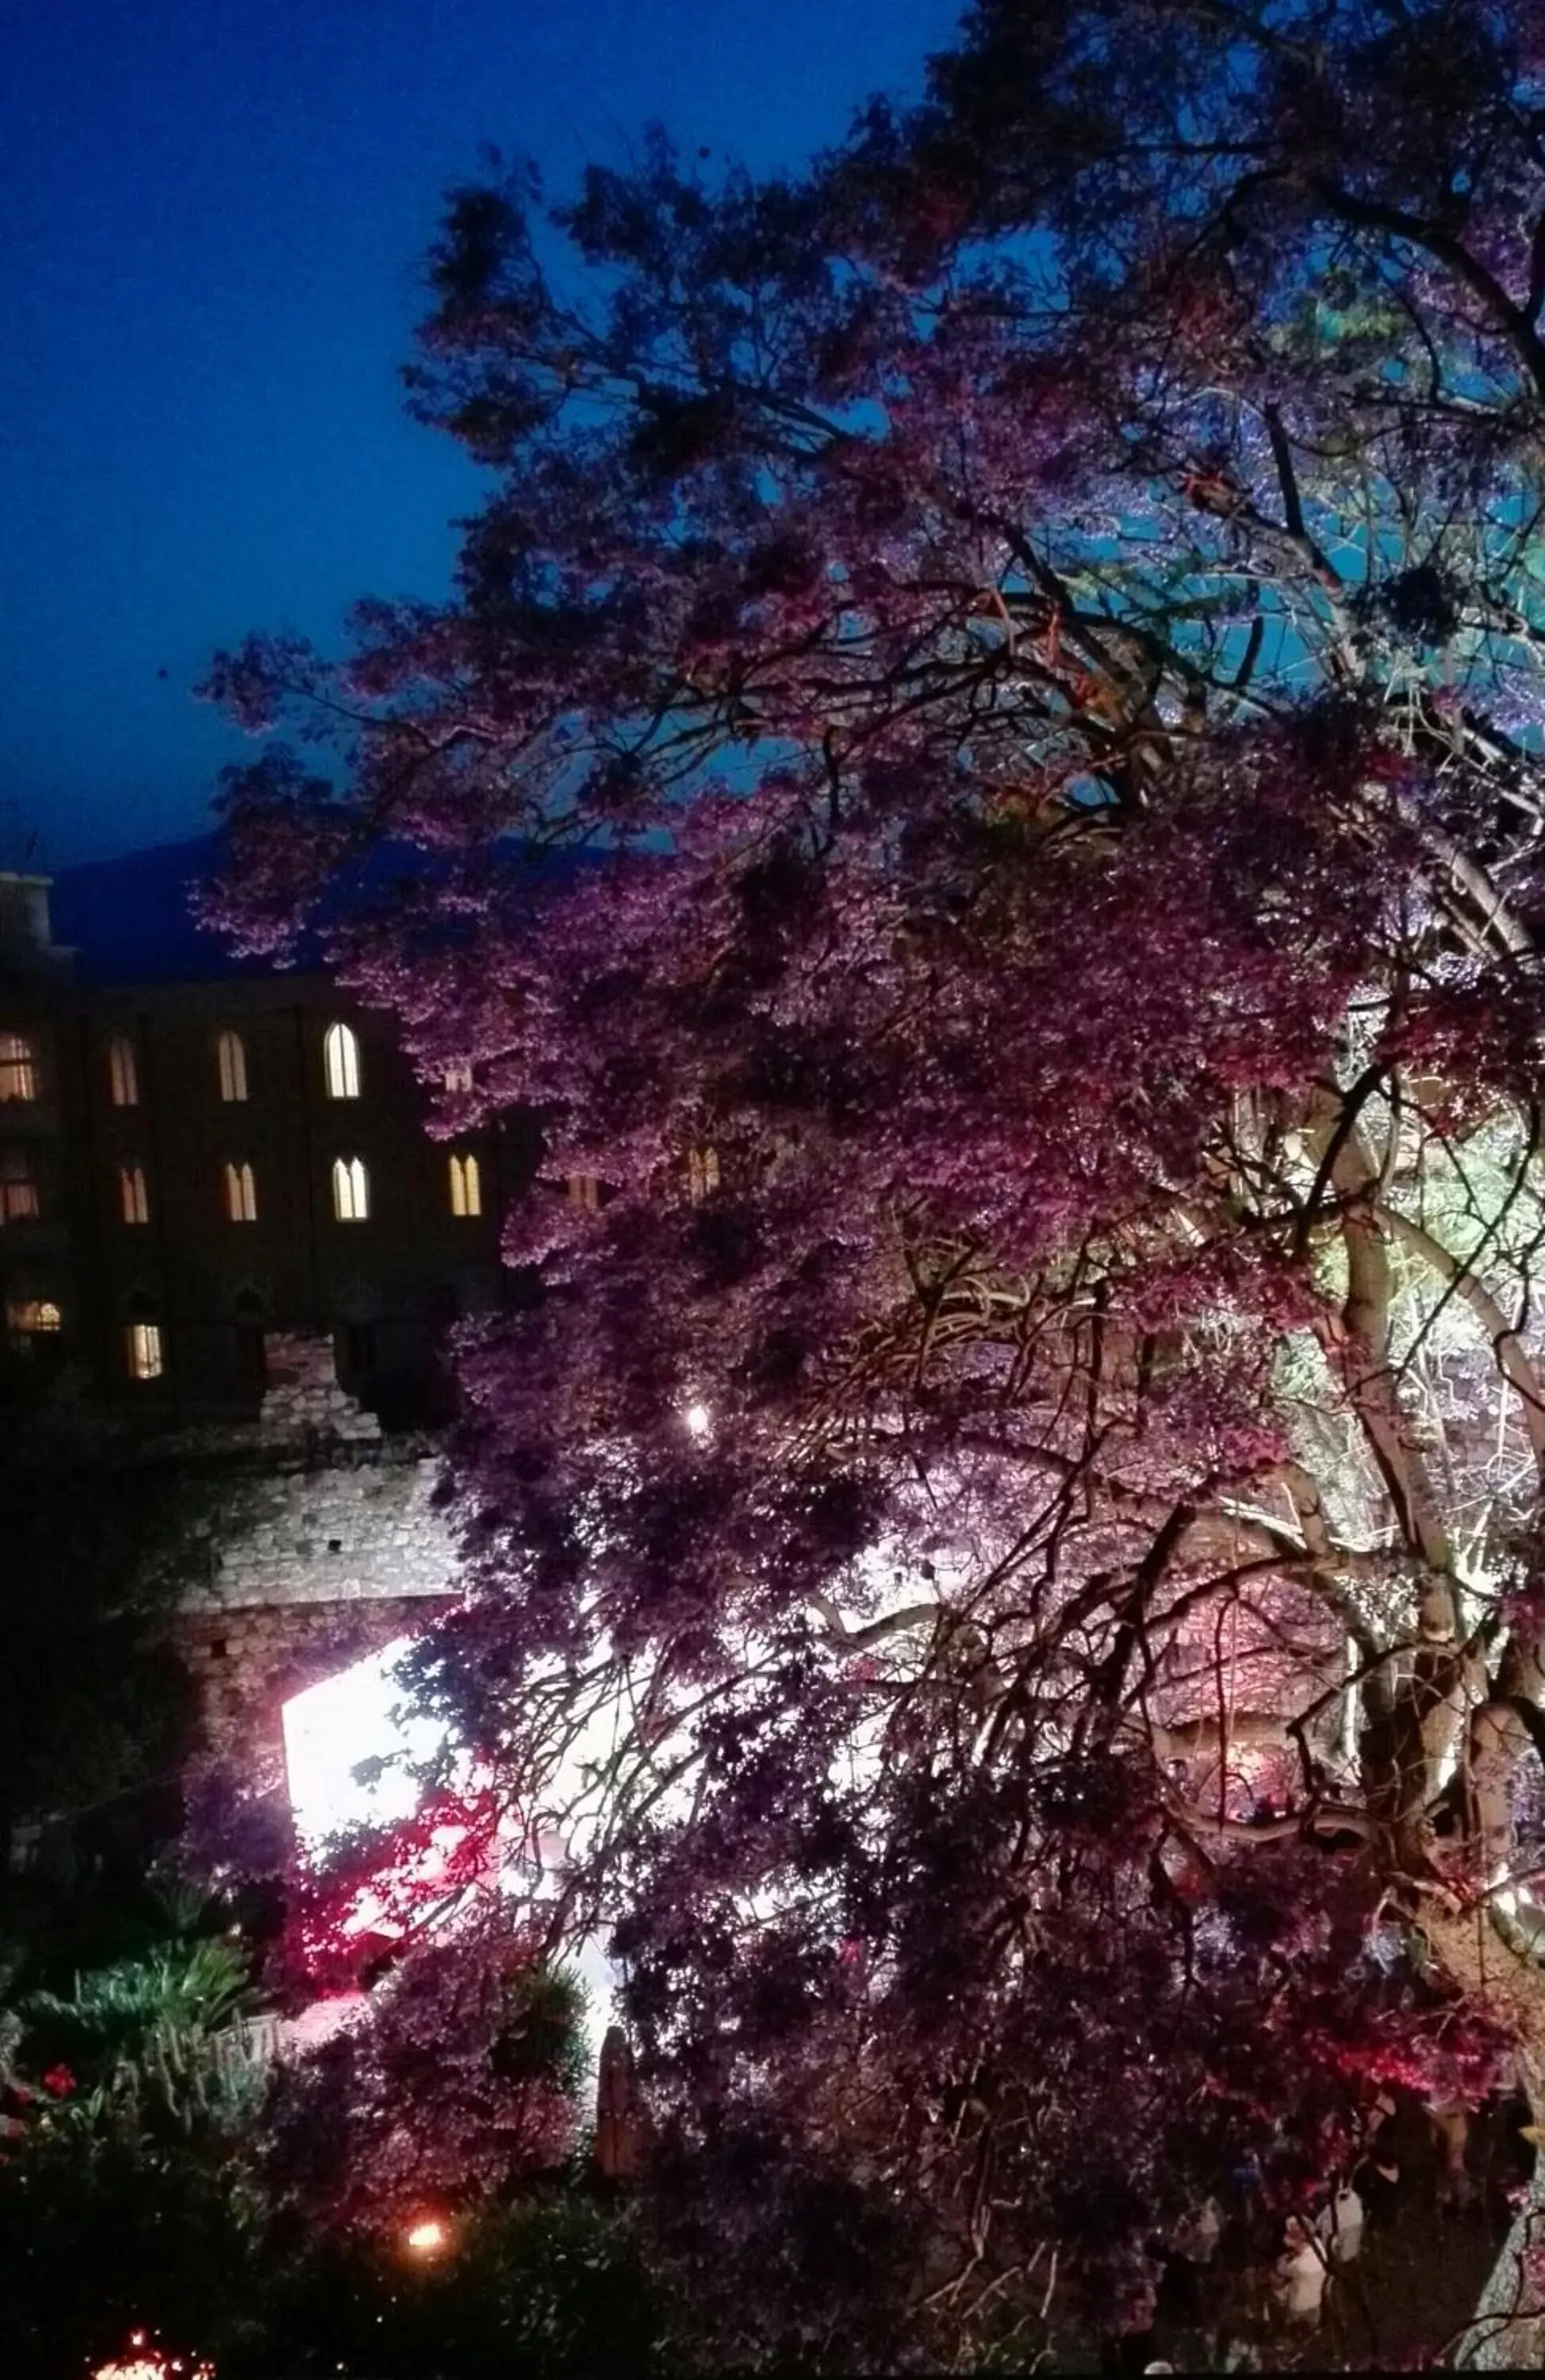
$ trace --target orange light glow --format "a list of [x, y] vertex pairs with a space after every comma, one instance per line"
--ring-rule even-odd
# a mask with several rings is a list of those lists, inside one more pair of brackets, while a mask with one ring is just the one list
[[427, 2217], [413, 2224], [404, 2234], [404, 2243], [415, 2254], [430, 2255], [441, 2252], [448, 2243], [449, 2236], [447, 2227], [438, 2218]]
[[141, 2330], [129, 2335], [127, 2356], [122, 2360], [115, 2359], [94, 2369], [90, 2380], [215, 2380], [214, 2367], [202, 2360], [190, 2366], [181, 2358], [169, 2358], [147, 2343], [147, 2335]]

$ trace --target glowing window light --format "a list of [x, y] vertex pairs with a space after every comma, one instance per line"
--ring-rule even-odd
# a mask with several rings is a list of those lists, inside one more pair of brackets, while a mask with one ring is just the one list
[[228, 1028], [219, 1035], [216, 1044], [216, 1054], [220, 1098], [223, 1103], [245, 1103], [248, 1098], [246, 1050], [241, 1035]]
[[720, 1185], [720, 1163], [718, 1150], [709, 1144], [690, 1150], [687, 1160], [687, 1187], [691, 1203], [700, 1204]]
[[341, 1221], [364, 1221], [369, 1218], [369, 1189], [368, 1173], [363, 1161], [357, 1158], [346, 1160], [340, 1158], [334, 1160], [332, 1170], [332, 1199], [335, 1219]]
[[0, 1226], [19, 1221], [36, 1220], [40, 1212], [38, 1183], [30, 1152], [24, 1149], [0, 1150]]
[[0, 1033], [0, 1101], [30, 1102], [37, 1098], [37, 1075], [34, 1045], [28, 1037], [15, 1033]]
[[62, 1325], [61, 1309], [53, 1300], [23, 1298], [8, 1301], [6, 1310], [7, 1328], [13, 1332], [28, 1334], [60, 1331]]
[[342, 1022], [328, 1026], [323, 1040], [324, 1075], [327, 1097], [335, 1099], [352, 1099], [360, 1097], [360, 1065], [358, 1038], [352, 1027]]
[[130, 1378], [139, 1381], [149, 1381], [161, 1378], [163, 1369], [163, 1355], [160, 1327], [153, 1322], [139, 1321], [127, 1326], [125, 1335], [127, 1365]]
[[148, 1224], [149, 1217], [147, 1177], [143, 1167], [136, 1162], [119, 1166], [117, 1174], [121, 1220], [131, 1227]]
[[227, 1161], [223, 1170], [223, 1203], [226, 1219], [234, 1222], [253, 1222], [258, 1219], [254, 1170], [248, 1161]]
[[134, 1041], [127, 1035], [118, 1035], [110, 1041], [107, 1053], [110, 1100], [115, 1108], [134, 1107], [139, 1103], [139, 1092], [137, 1052]]
[[479, 1161], [475, 1153], [452, 1154], [449, 1160], [449, 1176], [451, 1208], [453, 1215], [459, 1218], [476, 1218], [481, 1215], [482, 1208]]

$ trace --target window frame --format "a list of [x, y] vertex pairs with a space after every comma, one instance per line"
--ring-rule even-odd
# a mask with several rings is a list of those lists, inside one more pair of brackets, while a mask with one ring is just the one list
[[480, 1161], [475, 1150], [450, 1152], [448, 1167], [451, 1214], [459, 1220], [480, 1220], [483, 1211]]
[[223, 1201], [225, 1220], [234, 1224], [255, 1224], [259, 1219], [254, 1169], [250, 1160], [227, 1159], [223, 1165]]
[[215, 1051], [218, 1087], [221, 1104], [247, 1104], [249, 1099], [249, 1089], [245, 1037], [235, 1028], [227, 1026], [221, 1029], [216, 1038]]
[[32, 1105], [38, 1098], [38, 1050], [35, 1038], [30, 1034], [8, 1028], [0, 1032], [0, 1104]]
[[18, 1145], [0, 1149], [0, 1229], [39, 1220], [42, 1212], [41, 1185], [34, 1153], [29, 1147]]
[[109, 1103], [116, 1110], [138, 1108], [142, 1102], [137, 1042], [132, 1033], [121, 1031], [111, 1036], [106, 1046]]
[[148, 1179], [145, 1166], [138, 1160], [129, 1159], [119, 1162], [116, 1171], [119, 1220], [126, 1228], [147, 1227], [150, 1221]]
[[331, 1100], [352, 1100], [361, 1098], [362, 1071], [359, 1036], [353, 1026], [336, 1018], [326, 1026], [322, 1039], [323, 1082], [326, 1096]]
[[711, 1142], [694, 1146], [687, 1153], [686, 1178], [689, 1203], [700, 1206], [721, 1186], [721, 1165], [718, 1148]]
[[54, 1299], [30, 1296], [7, 1297], [6, 1304], [6, 1325], [7, 1332], [12, 1338], [54, 1337], [63, 1330], [62, 1309]]
[[164, 1377], [164, 1343], [159, 1319], [139, 1316], [124, 1325], [124, 1341], [128, 1377], [136, 1383], [148, 1384]]
[[340, 1223], [368, 1222], [371, 1218], [369, 1170], [360, 1156], [350, 1157], [335, 1156], [332, 1162], [331, 1174], [333, 1220]]

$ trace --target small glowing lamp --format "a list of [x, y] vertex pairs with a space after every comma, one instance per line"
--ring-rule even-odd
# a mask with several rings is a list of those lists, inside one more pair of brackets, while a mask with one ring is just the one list
[[450, 2241], [447, 2226], [438, 2217], [427, 2216], [415, 2221], [404, 2233], [404, 2245], [415, 2255], [428, 2257], [441, 2253]]
[[687, 1430], [692, 1437], [700, 1440], [704, 1439], [710, 1434], [712, 1419], [708, 1407], [700, 1402], [695, 1402], [685, 1408], [683, 1418]]

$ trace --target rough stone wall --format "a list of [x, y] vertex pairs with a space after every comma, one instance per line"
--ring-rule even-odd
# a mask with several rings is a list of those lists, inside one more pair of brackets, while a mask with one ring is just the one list
[[380, 1439], [380, 1421], [337, 1383], [332, 1348], [326, 1339], [303, 1334], [270, 1332], [264, 1339], [266, 1386], [258, 1425], [259, 1435], [277, 1446], [314, 1438], [346, 1443]]
[[417, 1597], [442, 1597], [454, 1591], [458, 1564], [453, 1535], [432, 1503], [437, 1467], [432, 1459], [398, 1454], [383, 1444], [364, 1460], [351, 1449], [319, 1450], [312, 1462], [282, 1463], [234, 1479], [221, 1492], [217, 1514], [210, 1529], [208, 1575], [185, 1597], [185, 1609], [227, 1611], [252, 1606], [289, 1608]]
[[267, 1342], [268, 1387], [257, 1422], [188, 1436], [187, 1455], [212, 1477], [214, 1491], [205, 1530], [210, 1556], [203, 1578], [186, 1592], [171, 1633], [197, 1684], [205, 1749], [263, 1794], [283, 1785], [284, 1702], [397, 1637], [418, 1631], [453, 1602], [460, 1587], [453, 1534], [432, 1502], [438, 1465], [424, 1441], [395, 1441], [335, 1382], [329, 1342], [285, 1337]]
[[363, 1599], [340, 1605], [252, 1607], [223, 1612], [185, 1613], [174, 1625], [173, 1641], [198, 1687], [205, 1752], [241, 1780], [245, 1791], [259, 1798], [280, 1791], [284, 1786], [283, 1713], [286, 1701], [392, 1642], [421, 1628], [449, 1604], [414, 1597]]

